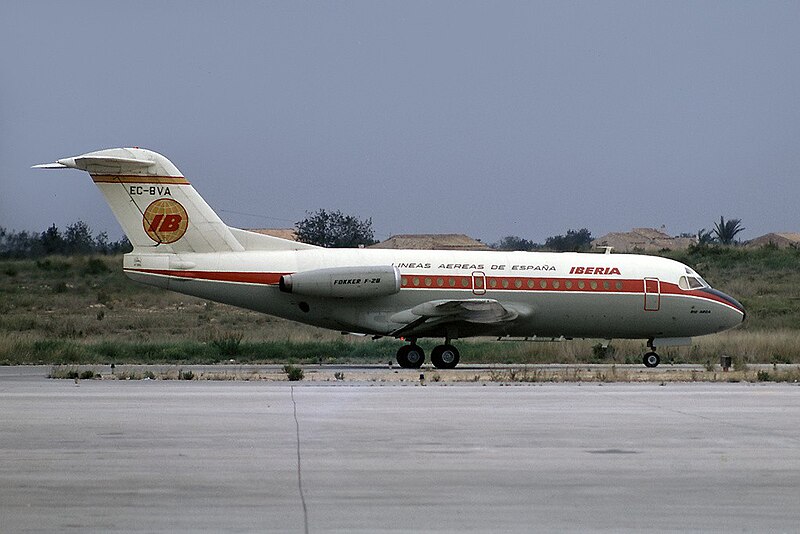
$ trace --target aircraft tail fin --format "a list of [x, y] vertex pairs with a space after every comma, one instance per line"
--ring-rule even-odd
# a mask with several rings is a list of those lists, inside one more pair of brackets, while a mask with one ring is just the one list
[[226, 225], [196, 191], [189, 182], [167, 158], [153, 151], [137, 148], [114, 148], [61, 159], [54, 163], [37, 165], [33, 168], [55, 169], [70, 168], [87, 171], [104, 195], [116, 217], [135, 249], [149, 248], [156, 252], [218, 252], [241, 251], [251, 248], [272, 250], [301, 248], [307, 245], [262, 235], [244, 244], [234, 235], [234, 231], [242, 232]]

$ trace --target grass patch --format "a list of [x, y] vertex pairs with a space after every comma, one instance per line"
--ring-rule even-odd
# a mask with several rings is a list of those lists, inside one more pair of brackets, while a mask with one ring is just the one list
[[226, 332], [221, 335], [212, 336], [211, 343], [221, 356], [238, 356], [240, 353], [240, 349], [243, 337], [243, 333], [231, 332]]
[[[133, 283], [122, 274], [120, 256], [52, 257], [35, 260], [0, 260], [0, 307], [0, 364], [44, 364], [57, 365], [129, 363], [213, 364], [233, 359], [241, 363], [392, 363], [401, 341], [354, 338], [269, 316]], [[696, 247], [688, 251], [663, 253], [698, 270], [712, 285], [737, 297], [748, 310], [748, 319], [742, 327], [721, 334], [695, 338], [692, 348], [667, 348], [659, 351], [663, 363], [708, 363], [713, 368], [723, 354], [745, 363], [800, 363], [800, 250], [767, 248], [756, 250], [726, 247]], [[613, 340], [608, 350], [596, 345], [598, 340], [557, 343], [498, 342], [482, 338], [458, 340], [463, 363], [531, 364], [536, 363], [640, 363], [645, 341]], [[428, 356], [439, 340], [422, 340], [421, 344]]]
[[[0, 337], [0, 361], [8, 365], [33, 364], [67, 365], [76, 364], [216, 364], [230, 361], [230, 353], [212, 343], [193, 341], [142, 342], [113, 340], [93, 342], [84, 339], [53, 339], [37, 340], [19, 335]], [[568, 364], [582, 363], [639, 364], [645, 349], [644, 341], [619, 340], [614, 342], [614, 355], [600, 359], [595, 353], [595, 344], [587, 339], [556, 343], [498, 342], [491, 339], [462, 340], [459, 344], [463, 363], [501, 364], [512, 365], [557, 363]], [[708, 370], [714, 370], [721, 355], [731, 356], [735, 371], [747, 371], [749, 363], [800, 363], [800, 331], [761, 333], [734, 331], [697, 339], [692, 347], [675, 347], [660, 349], [663, 365], [689, 363], [704, 365]], [[394, 361], [396, 351], [403, 343], [387, 339], [378, 341], [337, 339], [333, 341], [270, 341], [240, 342], [235, 362], [243, 364], [278, 363], [309, 364], [385, 364]], [[430, 341], [420, 344], [428, 356], [436, 342]]]
[[54, 366], [50, 371], [47, 376], [48, 378], [59, 379], [74, 379], [79, 377], [79, 371], [75, 368], [67, 368], [59, 366]]

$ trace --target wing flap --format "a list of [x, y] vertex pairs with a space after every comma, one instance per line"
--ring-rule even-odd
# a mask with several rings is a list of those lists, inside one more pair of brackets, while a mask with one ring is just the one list
[[469, 322], [482, 323], [491, 323], [502, 322], [516, 318], [517, 313], [505, 307], [496, 300], [492, 299], [466, 299], [462, 300], [438, 300], [426, 302], [411, 309], [411, 313], [418, 316], [431, 318], [438, 317], [451, 317]]
[[435, 324], [455, 322], [465, 322], [477, 324], [490, 325], [511, 321], [517, 318], [519, 313], [494, 299], [463, 299], [459, 300], [435, 300], [423, 303], [394, 315], [391, 320], [405, 325], [390, 334], [394, 336], [404, 335], [414, 330]]

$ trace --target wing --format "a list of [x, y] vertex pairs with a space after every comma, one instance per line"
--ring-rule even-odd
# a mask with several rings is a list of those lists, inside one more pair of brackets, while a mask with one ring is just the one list
[[435, 300], [423, 303], [394, 315], [391, 320], [397, 323], [405, 323], [402, 327], [394, 331], [390, 335], [396, 337], [415, 334], [419, 335], [425, 334], [451, 324], [464, 323], [471, 325], [470, 329], [479, 331], [486, 330], [491, 330], [493, 326], [512, 321], [519, 316], [518, 312], [502, 304], [494, 299], [462, 299], [460, 300]]

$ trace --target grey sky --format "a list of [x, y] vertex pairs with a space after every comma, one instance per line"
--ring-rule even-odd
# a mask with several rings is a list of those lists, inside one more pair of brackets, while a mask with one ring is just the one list
[[35, 230], [81, 220], [118, 238], [122, 230], [87, 176], [77, 171], [34, 171], [33, 164], [113, 146], [140, 146], [156, 150], [172, 160], [227, 223], [242, 227], [287, 227], [317, 208], [338, 209], [372, 219], [379, 239], [395, 233], [463, 232], [490, 242], [510, 233], [538, 241], [571, 228], [587, 227], [596, 235], [638, 226], [666, 226], [669, 233], [694, 232], [723, 216], [742, 218], [747, 239], [771, 231], [800, 231], [800, 6], [798, 2], [263, 2], [29, 2], [5, 5], [0, 28], [0, 227]]

